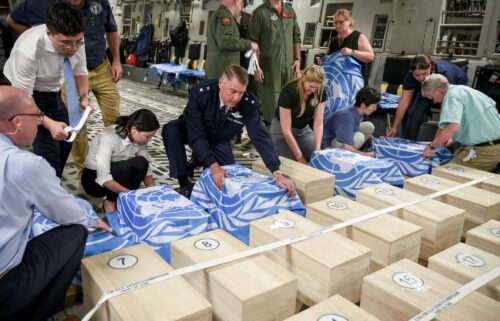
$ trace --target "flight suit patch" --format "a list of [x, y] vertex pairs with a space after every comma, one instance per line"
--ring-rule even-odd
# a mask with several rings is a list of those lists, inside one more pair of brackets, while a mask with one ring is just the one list
[[283, 17], [286, 18], [291, 18], [292, 14], [291, 16], [291, 12], [283, 12]]
[[276, 13], [272, 13], [271, 18], [272, 21], [274, 21], [278, 20], [278, 15]]
[[223, 17], [221, 20], [221, 24], [225, 26], [227, 26], [231, 24], [231, 21], [229, 17]]

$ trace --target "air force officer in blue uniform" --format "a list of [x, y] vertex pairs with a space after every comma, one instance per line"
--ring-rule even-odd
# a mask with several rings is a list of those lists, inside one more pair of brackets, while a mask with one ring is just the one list
[[235, 163], [230, 143], [231, 140], [245, 125], [251, 140], [278, 184], [288, 189], [290, 197], [295, 193], [294, 183], [283, 176], [279, 170], [280, 166], [280, 161], [274, 145], [261, 120], [258, 99], [246, 89], [248, 82], [248, 75], [245, 69], [236, 65], [229, 65], [219, 79], [208, 80], [192, 87], [187, 104], [182, 115], [176, 120], [169, 122], [163, 127], [162, 134], [163, 140], [170, 165], [170, 176], [178, 179], [181, 187], [179, 192], [189, 197], [192, 187], [188, 177], [188, 163], [184, 145], [188, 143], [193, 152], [205, 168], [210, 168], [212, 172], [212, 178], [215, 184], [219, 189], [223, 188], [227, 174], [221, 166]]

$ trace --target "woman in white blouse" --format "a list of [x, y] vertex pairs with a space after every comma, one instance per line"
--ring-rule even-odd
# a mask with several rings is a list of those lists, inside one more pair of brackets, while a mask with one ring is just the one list
[[85, 164], [85, 168], [82, 175], [82, 185], [86, 193], [94, 197], [106, 196], [103, 205], [104, 212], [116, 211], [116, 201], [119, 193], [139, 188], [142, 181], [146, 187], [154, 186], [155, 184], [149, 164], [147, 146], [159, 127], [159, 123], [155, 115], [149, 109], [140, 109], [127, 116], [122, 116], [117, 119], [116, 124], [103, 129], [93, 140]]

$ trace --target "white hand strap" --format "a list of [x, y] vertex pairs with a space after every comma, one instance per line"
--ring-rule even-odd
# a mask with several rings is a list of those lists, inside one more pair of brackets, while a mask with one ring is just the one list
[[250, 58], [248, 70], [248, 74], [250, 75], [254, 75], [256, 70], [260, 69], [259, 62], [258, 64], [258, 59], [254, 51], [250, 49], [245, 53], [245, 57]]
[[64, 140], [68, 142], [73, 142], [77, 135], [80, 131], [85, 123], [91, 111], [91, 107], [87, 106], [85, 110], [80, 119], [79, 123], [75, 127], [69, 126], [63, 129], [67, 132], [70, 132], [70, 136]]

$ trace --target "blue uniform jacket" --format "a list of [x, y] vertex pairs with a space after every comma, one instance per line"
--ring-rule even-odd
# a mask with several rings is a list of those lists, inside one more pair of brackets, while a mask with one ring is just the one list
[[202, 82], [192, 87], [186, 107], [181, 117], [185, 117], [189, 145], [206, 168], [217, 161], [211, 151], [210, 146], [224, 142], [229, 142], [240, 130], [245, 125], [252, 142], [269, 170], [272, 172], [279, 169], [280, 161], [274, 145], [269, 134], [266, 130], [259, 113], [259, 104], [258, 100], [254, 95], [247, 91], [243, 96], [239, 104], [233, 109], [225, 115], [220, 110], [220, 100], [218, 83], [219, 79], [213, 79]]
[[[106, 56], [106, 43], [105, 32], [117, 32], [117, 26], [108, 0], [85, 0], [85, 4], [82, 10], [84, 15], [85, 25], [84, 38], [87, 63], [87, 67], [91, 70], [99, 66], [103, 61]], [[29, 27], [45, 23], [45, 15], [50, 3], [63, 0], [26, 0], [15, 7], [10, 15], [15, 22]]]

